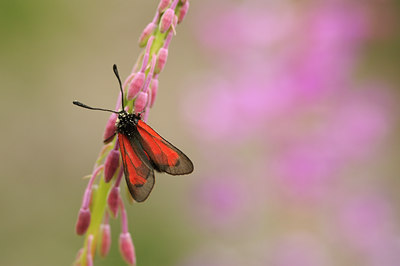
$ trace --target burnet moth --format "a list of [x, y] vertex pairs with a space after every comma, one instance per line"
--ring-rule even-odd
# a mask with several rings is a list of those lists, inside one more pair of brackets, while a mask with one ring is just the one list
[[73, 104], [91, 110], [97, 110], [115, 113], [119, 116], [116, 123], [116, 131], [114, 135], [103, 141], [106, 143], [112, 139], [117, 133], [119, 149], [122, 159], [126, 182], [133, 199], [138, 202], [142, 202], [147, 199], [155, 183], [154, 171], [167, 173], [173, 175], [181, 175], [190, 174], [194, 169], [193, 164], [189, 158], [181, 151], [163, 138], [149, 126], [141, 120], [141, 114], [129, 113], [125, 110], [123, 89], [116, 65], [114, 63], [113, 70], [118, 80], [121, 93], [121, 102], [122, 108], [119, 112], [108, 109], [98, 108], [91, 107], [78, 101], [73, 101]]

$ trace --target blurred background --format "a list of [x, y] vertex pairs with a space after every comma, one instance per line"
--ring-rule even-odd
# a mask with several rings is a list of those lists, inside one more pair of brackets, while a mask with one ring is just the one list
[[[160, 77], [159, 95], [149, 117], [149, 124], [188, 155], [195, 162], [195, 171], [191, 176], [174, 177], [158, 174], [153, 194], [145, 203], [128, 206], [129, 226], [136, 249], [138, 265], [218, 266], [233, 265], [313, 266], [338, 265], [400, 265], [399, 195], [400, 145], [399, 117], [400, 1], [390, 0], [312, 0], [296, 1], [282, 0], [214, 1], [191, 1], [188, 15], [171, 43], [167, 65]], [[118, 64], [122, 78], [128, 75], [139, 53], [137, 38], [153, 16], [159, 1], [138, 0], [96, 1], [13, 0], [0, 2], [0, 58], [2, 146], [1, 151], [0, 203], [2, 216], [0, 223], [0, 265], [71, 265], [83, 241], [74, 231], [78, 210], [87, 181], [81, 178], [90, 173], [102, 143], [103, 130], [108, 117], [105, 113], [83, 110], [72, 105], [72, 100], [77, 99], [94, 106], [113, 108], [118, 94], [117, 83], [111, 69], [114, 63]], [[124, 265], [118, 250], [119, 220], [112, 222], [113, 243], [108, 258], [95, 258], [95, 265]]]

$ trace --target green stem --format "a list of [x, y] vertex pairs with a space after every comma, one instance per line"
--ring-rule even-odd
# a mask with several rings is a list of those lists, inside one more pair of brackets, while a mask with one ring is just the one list
[[93, 235], [94, 239], [91, 249], [95, 251], [97, 241], [97, 237], [99, 233], [99, 229], [104, 216], [105, 210], [106, 212], [107, 196], [112, 184], [111, 182], [107, 183], [104, 180], [104, 176], [101, 176], [98, 188], [92, 203], [91, 222], [85, 237], [84, 247], [85, 247], [83, 252], [81, 258], [82, 265], [86, 265], [86, 261], [87, 243], [89, 235]]

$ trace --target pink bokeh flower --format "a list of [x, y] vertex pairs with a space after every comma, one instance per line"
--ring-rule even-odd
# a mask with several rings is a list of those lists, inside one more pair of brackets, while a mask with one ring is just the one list
[[237, 176], [237, 174], [222, 173], [218, 175], [212, 175], [203, 179], [200, 184], [196, 185], [196, 189], [193, 195], [193, 201], [190, 202], [190, 209], [194, 208], [196, 211], [193, 217], [198, 223], [206, 226], [210, 225], [215, 229], [228, 231], [237, 229], [249, 218], [254, 206], [253, 197], [249, 190], [243, 189], [243, 183], [247, 181], [245, 176]]
[[304, 233], [294, 233], [291, 235], [289, 235], [278, 240], [273, 250], [267, 252], [271, 255], [266, 265], [281, 266], [327, 266], [332, 265], [330, 257], [328, 251], [324, 245], [324, 243], [315, 238], [311, 235]]
[[[364, 172], [380, 170], [376, 166], [381, 160], [383, 145], [393, 130], [394, 95], [389, 85], [379, 82], [379, 78], [356, 75], [367, 41], [374, 36], [373, 20], [374, 6], [370, 0], [362, 2], [335, 0], [294, 3], [290, 1], [252, 1], [238, 2], [224, 0], [217, 2], [206, 1], [198, 15], [196, 30], [200, 48], [205, 50], [204, 56], [211, 61], [211, 66], [188, 81], [190, 89], [184, 97], [182, 112], [199, 144], [198, 150], [202, 153], [207, 170], [199, 173], [202, 183], [194, 183], [194, 207], [191, 211], [199, 228], [218, 228], [218, 233], [235, 227], [237, 236], [248, 235], [258, 228], [256, 239], [266, 239], [269, 248], [267, 265], [343, 265], [365, 260], [365, 265], [376, 265], [380, 259], [388, 265], [394, 265], [397, 239], [394, 222], [386, 228], [387, 220], [395, 220], [388, 199], [380, 200], [381, 196], [359, 199], [357, 195], [343, 193], [355, 179], [363, 185], [375, 186], [381, 182], [369, 179]], [[229, 244], [216, 242], [243, 251], [246, 241], [242, 239]], [[346, 198], [338, 212], [330, 205], [342, 197]], [[248, 218], [256, 211], [265, 214], [259, 219]], [[336, 222], [335, 227], [328, 228], [326, 218]], [[213, 260], [193, 260], [212, 264]], [[383, 243], [388, 243], [389, 250], [385, 251]], [[265, 223], [265, 227], [257, 228], [258, 223]], [[205, 245], [216, 243], [205, 239]], [[219, 169], [211, 176], [210, 169]], [[299, 236], [298, 231], [308, 232]]]
[[[340, 204], [338, 208], [337, 223], [339, 227], [342, 237], [346, 240], [347, 244], [367, 256], [372, 256], [377, 251], [381, 251], [385, 249], [392, 249], [394, 244], [393, 237], [396, 233], [394, 211], [388, 198], [381, 192], [364, 192], [353, 195], [347, 199], [345, 204]], [[400, 242], [395, 245], [400, 251]], [[396, 257], [400, 258], [400, 255]]]

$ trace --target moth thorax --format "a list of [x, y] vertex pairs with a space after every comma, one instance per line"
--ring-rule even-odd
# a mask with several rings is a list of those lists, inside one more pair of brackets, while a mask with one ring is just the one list
[[135, 130], [137, 124], [139, 119], [138, 118], [136, 115], [127, 113], [120, 113], [118, 116], [118, 118], [116, 124], [117, 131], [126, 135], [128, 135]]

